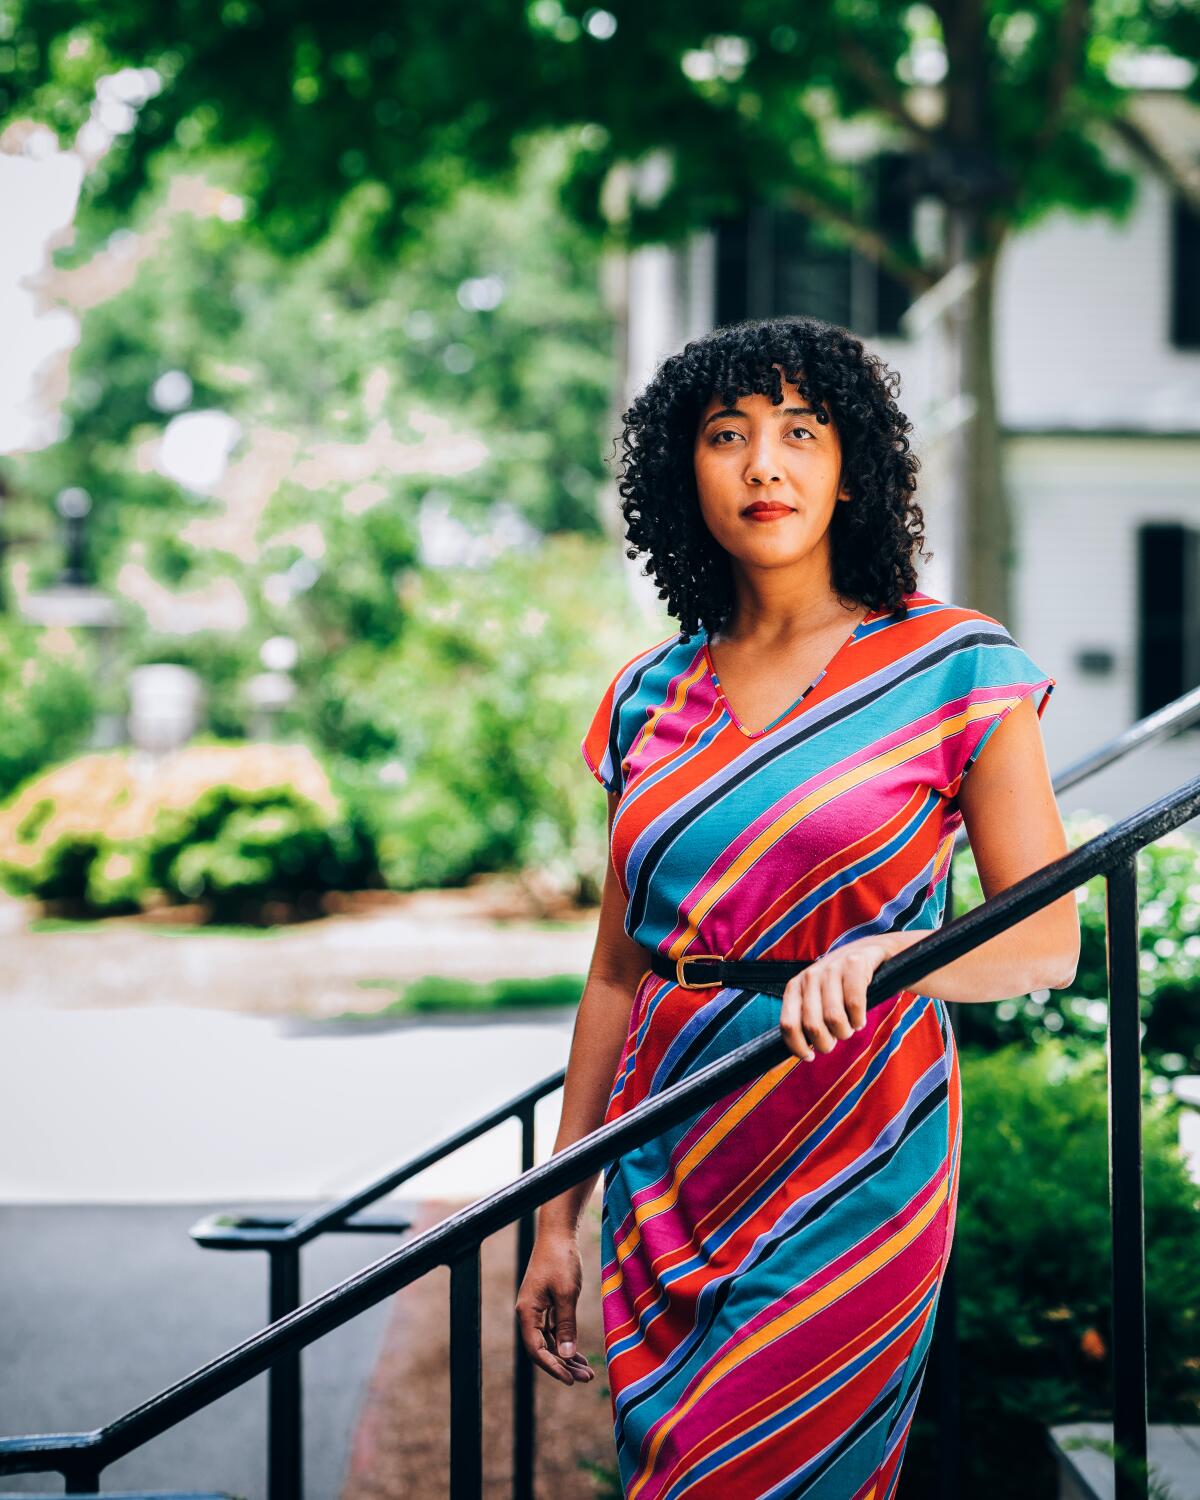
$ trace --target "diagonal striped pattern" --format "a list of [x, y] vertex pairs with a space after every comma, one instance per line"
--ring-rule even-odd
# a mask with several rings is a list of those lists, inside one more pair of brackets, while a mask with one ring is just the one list
[[[892, 1500], [926, 1365], [941, 1280], [953, 1236], [961, 1140], [959, 1067], [944, 1002], [903, 990], [872, 1009], [865, 1028], [807, 1064], [793, 1057], [607, 1167], [603, 1187], [601, 1301], [620, 1479], [627, 1500]], [[602, 698], [580, 748], [595, 778], [620, 797], [611, 837], [631, 937], [674, 958], [685, 952], [806, 960], [870, 933], [940, 925], [960, 784], [998, 723], [1027, 695], [1042, 714], [1055, 685], [995, 619], [914, 591], [903, 614], [868, 613], [806, 693], [762, 731], [745, 730], [726, 704], [702, 631], [658, 642], [621, 667]], [[779, 1023], [779, 1000], [741, 989], [685, 990], [647, 970], [638, 986], [605, 1117], [610, 1120]]]

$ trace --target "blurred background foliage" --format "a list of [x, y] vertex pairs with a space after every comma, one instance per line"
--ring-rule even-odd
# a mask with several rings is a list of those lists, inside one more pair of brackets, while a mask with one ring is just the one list
[[[1006, 236], [1057, 206], [1122, 213], [1132, 181], [1096, 144], [1102, 123], [1145, 152], [1111, 64], [1130, 51], [1200, 52], [1200, 11], [1193, 5], [996, 3], [978, 10], [979, 27], [941, 25], [955, 8], [829, 0], [790, 17], [769, 6], [730, 7], [707, 0], [575, 10], [558, 0], [401, 8], [246, 0], [199, 8], [141, 0], [13, 0], [0, 14], [0, 122], [42, 119], [65, 140], [115, 118], [110, 147], [90, 164], [70, 242], [58, 250], [52, 290], [82, 320], [55, 442], [0, 459], [0, 879], [11, 891], [87, 917], [183, 904], [218, 920], [271, 922], [318, 912], [326, 891], [451, 885], [505, 870], [538, 898], [598, 899], [606, 859], [604, 800], [579, 757], [579, 739], [615, 667], [662, 634], [629, 608], [608, 469], [619, 320], [604, 299], [604, 249], [664, 238], [760, 203], [792, 207], [878, 260], [916, 296], [947, 270], [901, 234], [869, 224], [870, 172], [829, 145], [870, 116], [912, 159], [913, 187], [962, 216], [963, 244], [981, 270], [974, 342], [987, 345], [991, 272]], [[964, 1165], [958, 1234], [969, 1493], [1053, 1494], [1044, 1422], [1109, 1414], [1106, 1236], [1104, 881], [1079, 893], [1084, 952], [1071, 990], [962, 1009]], [[1182, 833], [1141, 852], [1147, 1278], [1154, 1419], [1195, 1420], [1200, 1362], [1194, 1283], [1196, 1192], [1179, 1159], [1170, 1077], [1200, 1068], [1200, 852]], [[192, 667], [205, 688], [198, 734], [152, 768], [91, 740], [103, 716], [121, 713], [131, 672], [155, 662]], [[53, 502], [73, 489], [91, 496], [83, 566], [121, 611], [108, 656], [83, 632], [22, 621], [19, 599], [56, 581], [64, 554]], [[931, 1494], [936, 1439], [927, 1381], [901, 1493]], [[251, 688], [283, 641], [294, 692], [263, 736]], [[185, 417], [223, 459], [208, 480], [170, 460]], [[969, 851], [954, 860], [954, 912], [983, 899]], [[984, 474], [975, 530], [998, 536], [996, 475]], [[402, 1002], [417, 1011], [444, 1007], [447, 987], [433, 977]], [[929, 62], [941, 47], [946, 111], [930, 113]], [[502, 978], [470, 1001], [481, 1012], [513, 998]], [[536, 994], [570, 1003], [574, 980], [553, 975]], [[1104, 819], [1070, 819], [1072, 846], [1100, 831]], [[991, 382], [980, 378], [978, 427], [986, 424]], [[1005, 606], [973, 590], [978, 606], [1005, 618]]]
[[[1143, 894], [1140, 915], [1140, 981], [1144, 1029], [1142, 1053], [1149, 1069], [1163, 1077], [1200, 1070], [1200, 848], [1196, 839], [1188, 830], [1175, 830], [1137, 853], [1138, 890]], [[1076, 891], [1081, 929], [1081, 953], [1075, 979], [1069, 989], [1016, 997], [993, 1005], [960, 1007], [959, 1035], [963, 1045], [978, 1044], [986, 1049], [1058, 1038], [1069, 1056], [1084, 1057], [1104, 1047], [1107, 1029], [1106, 881], [1098, 875]], [[959, 914], [980, 904], [984, 896], [969, 846], [954, 857], [954, 911]], [[1112, 820], [1086, 813], [1064, 818], [1072, 849], [1103, 832]]]
[[[377, 879], [397, 888], [460, 882], [479, 872], [528, 869], [539, 888], [596, 898], [604, 801], [575, 765], [581, 733], [614, 665], [644, 643], [597, 509], [605, 472], [601, 446], [613, 378], [610, 320], [601, 302], [596, 252], [556, 207], [554, 184], [564, 165], [564, 142], [548, 138], [527, 149], [516, 193], [468, 186], [429, 224], [418, 254], [380, 261], [363, 239], [371, 204], [351, 198], [319, 247], [284, 264], [229, 216], [220, 162], [203, 181], [159, 161], [160, 189], [140, 201], [133, 225], [96, 250], [121, 288], [88, 310], [73, 358], [61, 441], [7, 461], [9, 531], [25, 540], [10, 556], [25, 590], [52, 585], [63, 559], [51, 501], [68, 484], [93, 495], [85, 567], [122, 611], [111, 670], [93, 684], [86, 632], [48, 631], [55, 655], [30, 625], [4, 621], [0, 686], [17, 708], [0, 734], [0, 796], [85, 743], [99, 706], [121, 710], [128, 673], [145, 663], [172, 662], [193, 668], [206, 687], [202, 733], [241, 742], [255, 731], [247, 686], [262, 669], [263, 644], [281, 637], [295, 644], [294, 694], [272, 731], [320, 754], [370, 849]], [[170, 421], [179, 414], [214, 413], [229, 421], [229, 466], [215, 492], [160, 473]], [[130, 905], [139, 874], [106, 884], [74, 860], [74, 888], [54, 860], [13, 886], [99, 911]], [[277, 896], [283, 870], [262, 868], [262, 896]]]
[[44, 765], [84, 747], [93, 724], [94, 704], [91, 654], [86, 645], [70, 634], [50, 636], [27, 622], [0, 614], [0, 802]]
[[[202, 736], [141, 777], [125, 750], [74, 757], [21, 780], [0, 810], [0, 879], [13, 891], [94, 915], [170, 900], [211, 903], [213, 919], [229, 919], [227, 888], [245, 902], [270, 903], [319, 891], [383, 884], [398, 890], [458, 883], [485, 872], [513, 871], [537, 900], [560, 892], [587, 903], [598, 899], [606, 855], [605, 806], [582, 762], [578, 743], [617, 657], [633, 653], [618, 561], [584, 537], [566, 533], [546, 538], [536, 552], [507, 551], [487, 568], [413, 569], [403, 582], [404, 626], [391, 641], [357, 640], [298, 673], [300, 689], [282, 720], [294, 743], [245, 745], [246, 755], [223, 772]], [[289, 832], [271, 858], [261, 847], [263, 831], [236, 817], [249, 767], [280, 764], [270, 805], [289, 809]], [[312, 797], [288, 788], [290, 758], [304, 747], [339, 802], [338, 828], [300, 859]], [[127, 803], [141, 785], [143, 800], [164, 799], [176, 775], [195, 787], [189, 832], [174, 815], [169, 830], [130, 819]], [[189, 836], [210, 845], [211, 868], [201, 879], [195, 854], [184, 854]], [[57, 761], [53, 718], [35, 752]], [[588, 611], [579, 610], [580, 580], [587, 578]], [[37, 682], [21, 698], [36, 706]]]
[[[962, 1052], [963, 1160], [954, 1240], [963, 1450], [963, 1493], [1002, 1500], [1059, 1495], [1057, 1467], [1044, 1432], [1048, 1423], [1111, 1421], [1113, 1390], [1106, 1063], [1102, 1047], [1072, 1048], [1059, 1038], [1045, 1037], [1035, 1045], [1007, 1044], [992, 1052], [975, 1045]], [[1193, 1294], [1196, 1228], [1200, 1189], [1189, 1176], [1178, 1149], [1177, 1100], [1146, 1086], [1142, 1116], [1149, 1406], [1153, 1422], [1193, 1424], [1200, 1401], [1200, 1309]], [[924, 1497], [937, 1492], [937, 1382], [930, 1379], [922, 1390], [901, 1482], [901, 1493]]]
[[[8, 458], [11, 529], [43, 528], [45, 545], [32, 555], [34, 583], [47, 581], [59, 560], [49, 501], [64, 485], [80, 485], [93, 496], [88, 559], [98, 583], [110, 588], [133, 543], [175, 584], [191, 580], [215, 560], [178, 533], [213, 504], [152, 468], [153, 446], [178, 410], [224, 412], [236, 423], [239, 460], [274, 472], [309, 461], [292, 504], [277, 496], [276, 521], [307, 519], [352, 463], [348, 448], [365, 447], [355, 468], [375, 487], [358, 495], [353, 517], [385, 504], [416, 526], [417, 503], [434, 476], [455, 505], [482, 518], [502, 497], [540, 533], [571, 529], [597, 535], [596, 492], [605, 475], [601, 450], [613, 377], [610, 319], [601, 302], [595, 247], [556, 209], [553, 188], [568, 149], [562, 139], [544, 138], [527, 150], [512, 194], [478, 185], [465, 188], [403, 257], [374, 260], [361, 243], [370, 205], [351, 198], [317, 248], [284, 264], [228, 214], [240, 205], [215, 161], [193, 178], [160, 163], [161, 185], [141, 200], [133, 221], [90, 250], [105, 263], [90, 273], [97, 281], [128, 285], [89, 308], [72, 362], [61, 440], [40, 452]], [[257, 534], [232, 536], [242, 560], [269, 541], [272, 516], [263, 516]], [[462, 438], [474, 438], [478, 453], [454, 451]], [[377, 535], [403, 529], [372, 520]], [[387, 618], [372, 622], [377, 634], [391, 627]]]

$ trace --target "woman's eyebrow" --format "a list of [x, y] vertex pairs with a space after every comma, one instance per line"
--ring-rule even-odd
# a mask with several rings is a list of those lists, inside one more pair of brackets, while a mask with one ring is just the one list
[[[726, 417], [743, 417], [747, 415], [745, 411], [736, 407], [725, 407], [711, 414], [702, 424], [704, 429], [713, 421]], [[819, 415], [816, 409], [808, 407], [783, 407], [776, 414], [783, 417], [808, 414]]]

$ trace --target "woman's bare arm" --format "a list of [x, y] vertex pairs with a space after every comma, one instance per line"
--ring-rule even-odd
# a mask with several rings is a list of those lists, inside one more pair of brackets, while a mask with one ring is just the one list
[[[560, 1123], [554, 1147], [555, 1154], [597, 1128], [602, 1122], [628, 1028], [634, 993], [647, 966], [645, 950], [630, 938], [624, 927], [625, 901], [610, 855], [607, 864], [594, 951], [577, 1012], [563, 1092]], [[538, 1215], [539, 1228], [566, 1229], [573, 1233], [599, 1174], [595, 1174], [542, 1206]], [[610, 837], [619, 794], [609, 792], [608, 823]]]
[[[1034, 704], [1026, 697], [994, 730], [977, 761], [960, 783], [958, 799], [986, 900], [1066, 853], [1068, 846], [1056, 801]], [[1043, 988], [1064, 988], [1073, 981], [1080, 950], [1080, 928], [1074, 892], [1063, 896], [957, 958], [907, 982], [923, 994], [953, 1002], [996, 1001]], [[879, 963], [930, 937], [927, 929], [906, 929], [866, 937], [836, 947], [799, 973], [785, 988], [779, 1025], [790, 1050], [809, 1061], [866, 1025], [866, 990]]]
[[[634, 994], [646, 967], [645, 952], [624, 930], [625, 900], [609, 854], [595, 946], [577, 1013], [563, 1089], [560, 1123], [554, 1148], [556, 1154], [601, 1125], [629, 1025]], [[599, 1176], [598, 1172], [545, 1203], [539, 1210], [535, 1242], [518, 1294], [515, 1310], [524, 1346], [533, 1364], [564, 1384], [586, 1383], [595, 1377], [584, 1355], [576, 1347], [578, 1298], [583, 1286], [577, 1222]], [[608, 812], [609, 845], [618, 796], [610, 792]]]
[[[1025, 698], [997, 725], [979, 759], [961, 782], [958, 798], [984, 896], [986, 900], [1069, 851], [1054, 792], [1033, 699]], [[1073, 981], [1080, 952], [1080, 927], [1075, 892], [1070, 892], [918, 981], [922, 992], [959, 1003], [993, 1001], [1044, 988], [1065, 988]]]

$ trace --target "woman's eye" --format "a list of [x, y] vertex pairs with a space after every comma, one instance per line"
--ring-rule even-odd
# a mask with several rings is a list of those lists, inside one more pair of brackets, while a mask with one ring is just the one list
[[[734, 438], [741, 436], [735, 429], [721, 429], [714, 434], [711, 440], [714, 446], [719, 445], [728, 446], [728, 444], [722, 444], [720, 440], [725, 437]], [[815, 440], [815, 435], [809, 430], [800, 425], [788, 430], [790, 435], [799, 435], [801, 439], [811, 441]]]

